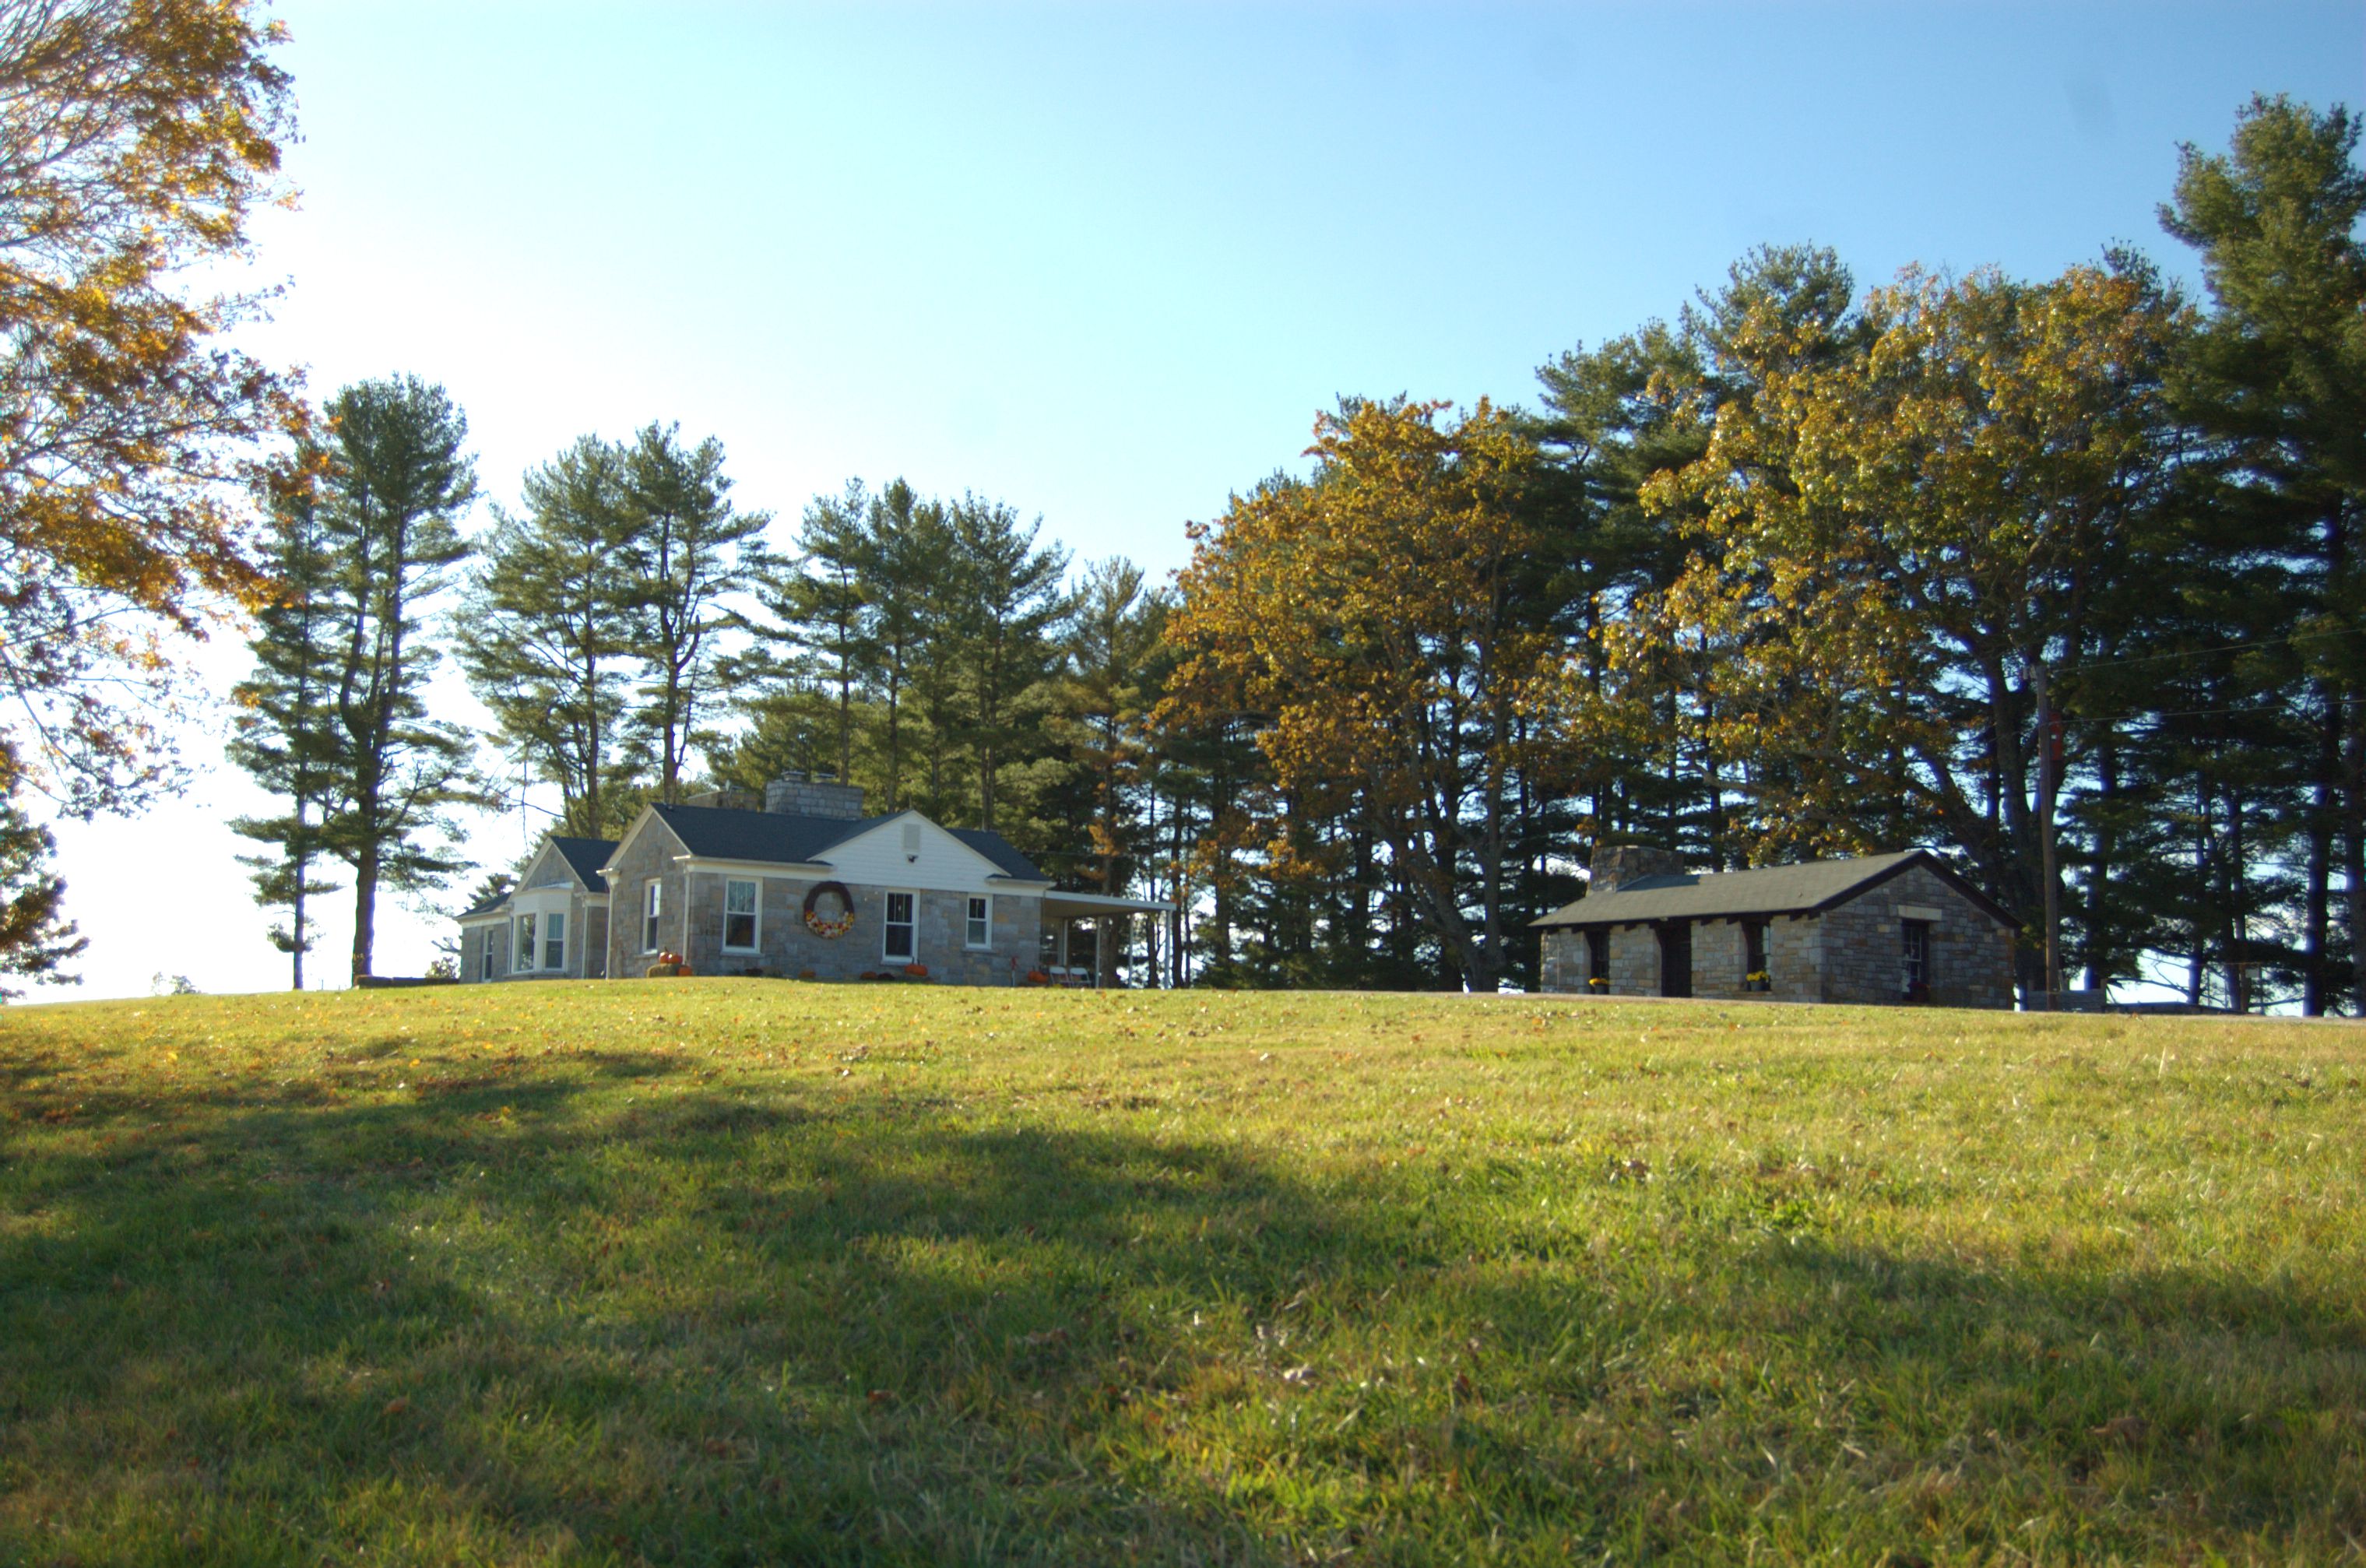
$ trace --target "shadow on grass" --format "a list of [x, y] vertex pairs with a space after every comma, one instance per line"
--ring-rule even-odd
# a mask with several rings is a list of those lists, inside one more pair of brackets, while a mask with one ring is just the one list
[[[70, 1154], [14, 1140], [0, 1267], [0, 1557], [106, 1562], [1426, 1561], [1660, 1555], [1740, 1562], [1752, 1552], [1910, 1562], [2005, 1551], [2078, 1557], [2213, 1539], [2334, 1551], [2366, 1529], [2360, 1495], [2361, 1354], [2357, 1304], [2269, 1281], [1907, 1260], [1876, 1247], [1768, 1237], [1747, 1190], [1684, 1199], [1582, 1179], [1596, 1241], [1477, 1214], [1475, 1190], [1406, 1174], [1318, 1189], [1235, 1145], [1120, 1129], [978, 1127], [948, 1103], [889, 1091], [703, 1089], [660, 1057], [581, 1054], [563, 1076], [426, 1077], [396, 1101], [321, 1105], [291, 1087], [183, 1103], [161, 1124], [153, 1094], [74, 1111], [106, 1134]], [[1535, 1207], [1526, 1190], [1492, 1194], [1510, 1215]]]

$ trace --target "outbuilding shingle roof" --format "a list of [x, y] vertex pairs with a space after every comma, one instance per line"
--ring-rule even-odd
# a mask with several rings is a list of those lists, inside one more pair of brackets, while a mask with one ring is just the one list
[[1809, 913], [1830, 908], [1917, 864], [1930, 870], [1991, 916], [2011, 926], [2020, 923], [1928, 851], [1912, 851], [1716, 874], [1665, 874], [1639, 878], [1608, 894], [1580, 899], [1530, 923], [1538, 927], [1579, 927], [1671, 920]]

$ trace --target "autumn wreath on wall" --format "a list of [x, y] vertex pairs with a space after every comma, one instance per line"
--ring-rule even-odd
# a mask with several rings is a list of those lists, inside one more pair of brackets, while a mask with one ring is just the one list
[[[855, 924], [854, 900], [850, 890], [841, 883], [827, 881], [816, 885], [806, 894], [803, 904], [803, 919], [807, 929], [819, 937], [834, 940], [851, 931]], [[836, 900], [836, 914], [825, 912], [820, 902], [826, 896]]]

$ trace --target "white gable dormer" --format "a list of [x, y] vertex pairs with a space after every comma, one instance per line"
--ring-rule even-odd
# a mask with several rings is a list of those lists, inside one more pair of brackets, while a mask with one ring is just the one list
[[831, 846], [821, 857], [837, 879], [857, 886], [965, 893], [984, 893], [1042, 886], [1005, 876], [991, 860], [917, 811], [907, 811], [875, 824], [856, 836]]

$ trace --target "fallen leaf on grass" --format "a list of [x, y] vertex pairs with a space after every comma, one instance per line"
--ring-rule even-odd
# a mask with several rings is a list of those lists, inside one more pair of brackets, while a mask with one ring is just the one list
[[2124, 1414], [2090, 1429], [2092, 1435], [2132, 1444], [2141, 1440], [2148, 1431], [2148, 1424], [2142, 1416], [2133, 1414]]
[[411, 1407], [411, 1401], [406, 1397], [399, 1396], [387, 1403], [382, 1413], [386, 1416], [399, 1416], [408, 1412]]

